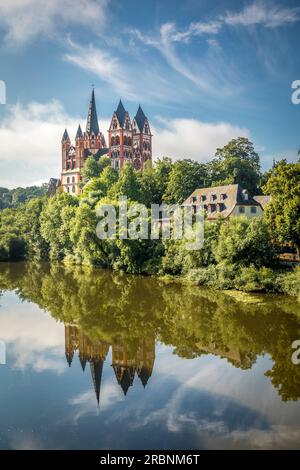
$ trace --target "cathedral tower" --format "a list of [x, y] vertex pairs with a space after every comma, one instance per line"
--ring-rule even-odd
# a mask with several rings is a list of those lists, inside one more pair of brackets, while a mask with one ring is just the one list
[[111, 159], [112, 163], [112, 167], [115, 169], [122, 169], [126, 162], [132, 163], [132, 127], [130, 118], [129, 114], [125, 109], [121, 100], [116, 110], [113, 115], [108, 133], [109, 137], [109, 155]]
[[133, 164], [135, 169], [143, 169], [146, 162], [150, 162], [152, 165], [152, 135], [150, 129], [149, 122], [142, 109], [140, 105], [132, 123], [133, 135]]
[[103, 155], [108, 153], [104, 136], [100, 131], [99, 126], [96, 105], [94, 89], [92, 91], [87, 117], [86, 130], [83, 134], [80, 124], [78, 127], [75, 139], [75, 146], [72, 145], [67, 131], [65, 129], [62, 140], [62, 162], [61, 185], [64, 191], [76, 195], [80, 194], [81, 171], [88, 156], [92, 156], [97, 160]]

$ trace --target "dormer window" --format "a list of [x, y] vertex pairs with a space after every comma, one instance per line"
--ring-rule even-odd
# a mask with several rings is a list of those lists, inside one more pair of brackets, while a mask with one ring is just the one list
[[203, 203], [206, 199], [206, 195], [202, 195], [201, 198], [201, 200]]
[[221, 201], [225, 200], [227, 196], [225, 193], [221, 193], [220, 198]]
[[211, 194], [210, 201], [212, 202], [216, 199], [216, 195], [215, 194]]
[[244, 201], [248, 201], [249, 197], [248, 191], [245, 189], [242, 191], [242, 196]]

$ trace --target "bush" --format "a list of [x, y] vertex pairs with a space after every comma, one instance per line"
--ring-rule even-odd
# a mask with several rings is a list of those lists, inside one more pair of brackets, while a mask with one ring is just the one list
[[299, 296], [300, 299], [300, 267], [297, 267], [294, 271], [288, 274], [281, 275], [279, 278], [280, 285], [282, 286], [282, 291], [287, 294], [294, 296]]
[[215, 255], [217, 262], [224, 262], [228, 264], [239, 264], [242, 266], [248, 266], [253, 265], [258, 268], [263, 266], [270, 267], [275, 264], [275, 254], [274, 245], [269, 227], [262, 217], [258, 217], [251, 220], [245, 217], [233, 217], [221, 226], [219, 239], [216, 245]]

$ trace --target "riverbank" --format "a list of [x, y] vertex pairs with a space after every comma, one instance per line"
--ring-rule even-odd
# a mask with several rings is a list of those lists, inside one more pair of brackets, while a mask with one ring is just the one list
[[300, 266], [292, 270], [276, 270], [264, 267], [258, 269], [254, 266], [247, 267], [243, 267], [235, 265], [228, 265], [220, 264], [218, 265], [212, 265], [205, 268], [192, 269], [184, 275], [178, 276], [165, 275], [160, 277], [161, 280], [168, 281], [175, 281], [186, 284], [205, 287], [217, 290], [250, 293], [258, 293], [285, 294], [297, 298], [300, 302]]

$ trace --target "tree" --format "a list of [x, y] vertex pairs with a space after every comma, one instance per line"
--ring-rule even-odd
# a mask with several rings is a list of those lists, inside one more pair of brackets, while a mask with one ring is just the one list
[[224, 160], [236, 157], [240, 158], [242, 160], [247, 161], [251, 164], [252, 168], [258, 172], [260, 171], [260, 162], [259, 155], [255, 152], [254, 147], [252, 142], [250, 142], [248, 138], [243, 137], [239, 137], [232, 140], [222, 148], [219, 148], [216, 150], [215, 157], [220, 160]]
[[137, 172], [133, 168], [130, 164], [126, 164], [120, 172], [118, 181], [114, 184], [108, 192], [108, 196], [112, 199], [116, 199], [121, 196], [125, 196], [129, 199], [133, 201], [140, 201], [141, 192], [140, 191], [140, 186]]
[[46, 199], [36, 198], [28, 201], [21, 210], [19, 210], [20, 215], [19, 218], [22, 231], [26, 245], [26, 254], [27, 258], [47, 259], [49, 251], [49, 246], [45, 239], [42, 237], [41, 230], [41, 223], [40, 216], [46, 205]]
[[98, 165], [100, 173], [107, 167], [111, 167], [111, 159], [107, 156], [103, 156], [99, 158]]
[[168, 183], [170, 175], [173, 165], [171, 158], [167, 157], [163, 157], [162, 159], [158, 159], [155, 164], [155, 172], [157, 180], [157, 184], [159, 191], [160, 196], [160, 200], [162, 200], [164, 194], [167, 188]]
[[98, 163], [93, 156], [89, 156], [85, 161], [83, 168], [81, 171], [81, 174], [84, 181], [87, 181], [94, 177], [95, 177], [99, 176], [100, 172], [99, 164]]
[[271, 195], [271, 200], [266, 207], [265, 216], [268, 222], [274, 231], [279, 242], [283, 245], [290, 243], [295, 246], [300, 254], [300, 163], [287, 163], [283, 160], [277, 164], [276, 168], [273, 174], [269, 179], [263, 189], [265, 194]]
[[207, 176], [206, 165], [190, 160], [178, 160], [173, 166], [170, 172], [166, 190], [163, 196], [164, 201], [170, 204], [176, 203], [180, 204], [196, 189], [205, 185]]
[[241, 137], [232, 140], [222, 148], [217, 149], [214, 160], [208, 164], [208, 168], [210, 176], [210, 182], [212, 185], [239, 184], [245, 189], [246, 189], [252, 194], [259, 192], [258, 186], [261, 178], [260, 169], [260, 163], [259, 156], [255, 151], [252, 143], [246, 138]]
[[219, 237], [215, 247], [215, 258], [218, 263], [237, 264], [245, 266], [253, 265], [258, 268], [262, 266], [270, 266], [274, 264], [275, 254], [272, 238], [272, 234], [268, 225], [264, 220], [258, 217], [250, 220], [246, 217], [233, 217], [221, 226]]
[[41, 214], [41, 235], [49, 246], [51, 259], [61, 259], [72, 250], [72, 243], [70, 239], [70, 233], [77, 206], [78, 206], [78, 199], [66, 193], [61, 193], [49, 199], [47, 204]]
[[110, 166], [106, 166], [98, 177], [93, 178], [84, 186], [83, 191], [83, 197], [89, 197], [89, 198], [93, 197], [96, 201], [106, 196], [111, 187], [117, 182], [118, 178], [118, 172]]
[[160, 204], [162, 197], [163, 193], [161, 191], [161, 186], [157, 172], [154, 168], [149, 167], [144, 169], [144, 171], [139, 173], [140, 195], [140, 202], [144, 204], [149, 207], [153, 204]]

